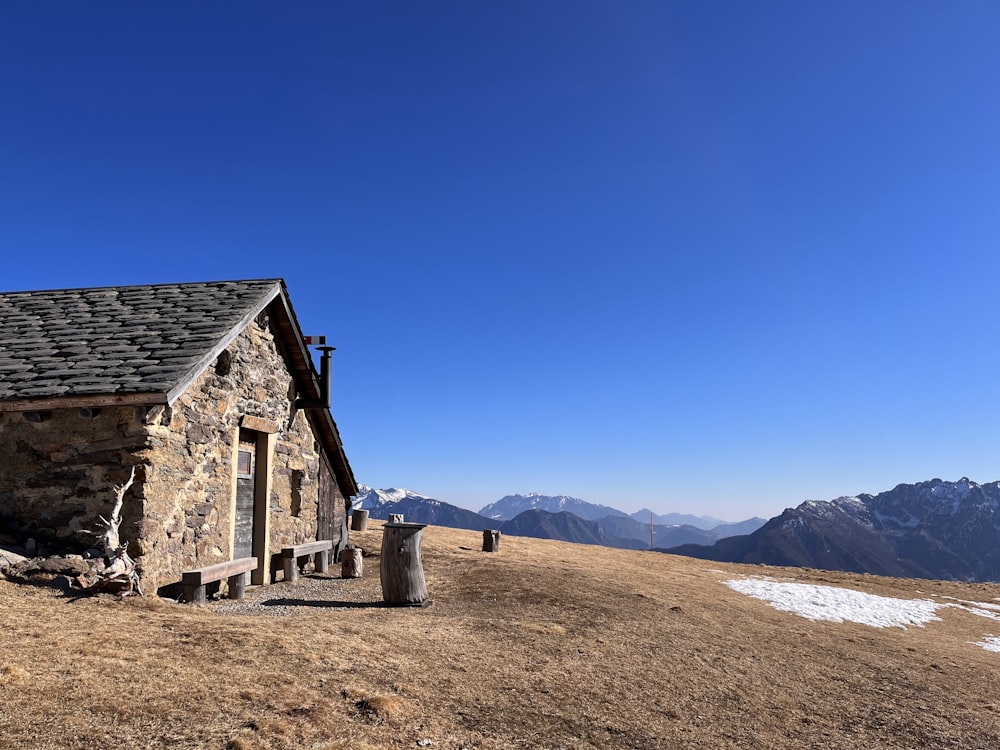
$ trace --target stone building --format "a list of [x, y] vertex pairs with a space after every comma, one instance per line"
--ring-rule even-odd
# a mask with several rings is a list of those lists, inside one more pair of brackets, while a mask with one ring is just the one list
[[333, 539], [336, 550], [346, 543], [346, 509], [357, 486], [329, 408], [329, 382], [318, 375], [281, 279], [5, 293], [0, 294], [0, 525], [9, 532], [55, 548], [92, 547], [99, 516], [110, 513], [115, 489], [136, 466], [136, 480], [126, 496], [121, 532], [139, 566], [143, 588], [150, 592], [178, 582], [184, 570], [240, 557], [258, 557], [253, 583], [267, 583], [283, 546], [318, 539]]

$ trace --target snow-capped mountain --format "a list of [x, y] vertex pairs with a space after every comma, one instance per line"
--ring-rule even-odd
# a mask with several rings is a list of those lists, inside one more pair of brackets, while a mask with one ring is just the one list
[[[508, 496], [488, 506], [484, 510], [500, 506], [500, 513], [516, 511], [519, 503], [545, 505], [549, 508], [570, 507], [598, 517], [594, 519], [585, 518], [575, 511], [531, 507], [520, 511], [512, 518], [488, 517], [403, 488], [377, 489], [359, 484], [360, 493], [353, 499], [353, 507], [368, 509], [372, 518], [387, 519], [390, 513], [401, 513], [407, 521], [474, 530], [498, 529], [507, 534], [633, 549], [647, 549], [650, 542], [648, 523], [639, 523], [621, 511], [566, 496], [522, 495]], [[658, 549], [688, 543], [709, 544], [729, 534], [751, 531], [765, 522], [756, 518], [735, 524], [725, 524], [706, 530], [689, 525], [654, 526], [654, 544]]]
[[367, 509], [371, 518], [386, 520], [391, 512], [403, 514], [406, 521], [457, 528], [481, 530], [492, 526], [491, 521], [473, 512], [403, 488], [375, 489], [365, 485], [359, 485], [359, 494], [353, 498], [352, 507]]
[[613, 508], [588, 502], [568, 496], [549, 496], [538, 493], [530, 493], [526, 495], [517, 494], [506, 496], [495, 502], [489, 504], [480, 509], [479, 515], [498, 520], [509, 520], [528, 510], [542, 510], [551, 513], [569, 512], [585, 520], [597, 520], [611, 516], [627, 516], [623, 512]]
[[773, 518], [753, 534], [722, 539], [711, 546], [685, 545], [669, 551], [691, 556], [722, 561], [802, 566], [895, 576], [978, 581], [1000, 581], [1000, 481], [981, 485], [966, 478], [953, 482], [935, 479], [915, 484], [901, 484], [891, 490], [874, 495], [864, 494], [827, 501], [808, 501]]

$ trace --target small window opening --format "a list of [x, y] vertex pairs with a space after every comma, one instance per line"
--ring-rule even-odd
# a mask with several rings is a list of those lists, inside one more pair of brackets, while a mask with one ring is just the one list
[[301, 489], [304, 477], [304, 472], [300, 470], [292, 470], [291, 475], [291, 513], [292, 517], [300, 517], [302, 501]]
[[237, 473], [238, 478], [249, 479], [253, 477], [253, 459], [254, 451], [247, 446], [241, 444], [240, 449], [238, 450]]
[[215, 362], [215, 371], [218, 376], [223, 377], [227, 376], [230, 373], [232, 365], [232, 354], [227, 350], [220, 353]]

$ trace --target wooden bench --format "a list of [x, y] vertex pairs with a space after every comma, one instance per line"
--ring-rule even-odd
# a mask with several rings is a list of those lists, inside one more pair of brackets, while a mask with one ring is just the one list
[[244, 598], [248, 573], [258, 568], [258, 559], [251, 557], [247, 557], [219, 563], [183, 572], [182, 579], [185, 600], [190, 603], [198, 603], [202, 604], [206, 602], [206, 584], [217, 582], [228, 577], [229, 598], [238, 600]]
[[303, 557], [314, 555], [314, 566], [317, 573], [327, 573], [329, 557], [333, 546], [332, 540], [321, 540], [288, 547], [282, 549], [282, 559], [285, 582], [294, 582], [298, 580], [299, 569], [298, 560]]

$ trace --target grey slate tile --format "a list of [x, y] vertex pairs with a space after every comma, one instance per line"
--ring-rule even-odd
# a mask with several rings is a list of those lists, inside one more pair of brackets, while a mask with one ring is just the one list
[[0, 400], [169, 390], [252, 310], [261, 307], [281, 280], [263, 280], [0, 293]]

